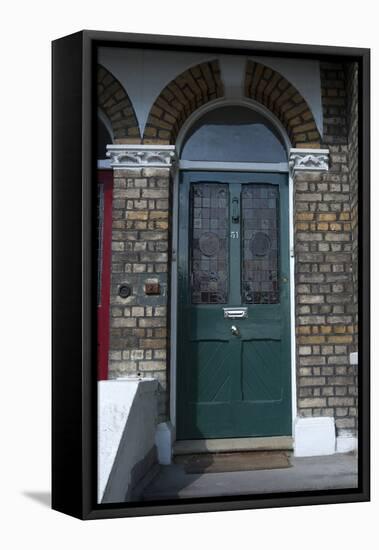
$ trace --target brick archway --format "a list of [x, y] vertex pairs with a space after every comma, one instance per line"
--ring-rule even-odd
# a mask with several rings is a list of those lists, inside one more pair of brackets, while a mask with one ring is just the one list
[[262, 104], [275, 114], [285, 127], [291, 141], [293, 147], [302, 148], [320, 148], [321, 138], [315, 121], [308, 104], [299, 92], [289, 81], [276, 71], [260, 63], [248, 60], [246, 65], [245, 82], [245, 95], [250, 98], [255, 100]]
[[111, 124], [116, 143], [141, 143], [139, 127], [133, 106], [128, 95], [123, 87], [117, 79], [102, 65], [98, 65], [97, 74], [97, 84], [98, 106], [108, 118]]
[[192, 67], [179, 75], [164, 88], [152, 106], [148, 117], [143, 137], [143, 143], [173, 144], [183, 123], [194, 111], [209, 101], [223, 97], [224, 91], [218, 60], [212, 60]]

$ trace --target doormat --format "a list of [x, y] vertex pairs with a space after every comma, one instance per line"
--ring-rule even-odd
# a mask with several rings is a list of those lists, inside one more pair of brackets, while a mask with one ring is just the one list
[[289, 460], [289, 454], [284, 451], [244, 451], [241, 452], [203, 453], [196, 454], [180, 455], [174, 456], [174, 463], [182, 465], [187, 474], [217, 473], [230, 472], [260, 470], [281, 469], [288, 468], [292, 466]]

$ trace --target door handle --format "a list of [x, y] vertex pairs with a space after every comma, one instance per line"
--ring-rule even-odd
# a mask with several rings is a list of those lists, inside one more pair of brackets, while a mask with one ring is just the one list
[[240, 334], [238, 327], [234, 325], [232, 325], [230, 329], [232, 334], [232, 335], [239, 336]]

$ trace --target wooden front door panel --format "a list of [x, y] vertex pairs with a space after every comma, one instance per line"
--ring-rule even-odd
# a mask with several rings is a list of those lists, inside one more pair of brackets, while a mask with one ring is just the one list
[[[214, 173], [184, 172], [180, 184], [179, 239], [178, 262], [179, 266], [177, 401], [177, 439], [189, 439], [286, 435], [291, 433], [289, 270], [288, 219], [288, 176], [283, 174], [255, 173]], [[225, 318], [224, 308], [238, 308], [248, 316], [243, 318]]]

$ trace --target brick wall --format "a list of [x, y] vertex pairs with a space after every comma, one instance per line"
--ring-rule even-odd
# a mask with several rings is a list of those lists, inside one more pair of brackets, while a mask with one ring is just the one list
[[[109, 379], [121, 376], [153, 376], [159, 380], [159, 409], [160, 419], [165, 419], [167, 411], [167, 383], [168, 345], [169, 243], [169, 193], [170, 181], [168, 168], [140, 168], [142, 169], [114, 170], [113, 216], [111, 281]], [[160, 282], [160, 294], [151, 296], [145, 294], [145, 283]], [[131, 295], [125, 299], [119, 296], [120, 285], [130, 285]]]
[[108, 118], [112, 126], [115, 140], [117, 142], [139, 143], [141, 140], [137, 120], [133, 106], [125, 90], [118, 80], [103, 66], [98, 65], [97, 70], [97, 98], [98, 106]]
[[260, 63], [248, 60], [246, 65], [245, 86], [245, 95], [261, 103], [276, 115], [286, 129], [294, 147], [319, 148], [320, 144], [320, 136], [312, 113], [307, 103], [295, 87], [285, 78], [279, 73]]
[[337, 433], [356, 429], [356, 373], [349, 360], [350, 352], [353, 348], [354, 321], [352, 259], [352, 241], [346, 91], [345, 71], [342, 65], [332, 64], [321, 64], [322, 99], [324, 120], [324, 136], [322, 145], [330, 149], [330, 168], [328, 172], [297, 172], [295, 182], [294, 210], [295, 214], [295, 250], [297, 361], [298, 389], [298, 411], [301, 416], [335, 416]]
[[151, 108], [144, 132], [144, 143], [152, 143], [173, 144], [181, 127], [190, 114], [205, 103], [223, 96], [223, 85], [220, 76], [220, 69], [218, 60], [206, 62], [190, 68], [178, 76], [164, 88]]
[[353, 347], [355, 352], [358, 348], [358, 63], [351, 63], [346, 66], [348, 99], [347, 107], [348, 109], [348, 128], [349, 173], [350, 183], [351, 221], [352, 231], [352, 269], [353, 291], [353, 301], [354, 307], [353, 311], [354, 319], [354, 336]]

